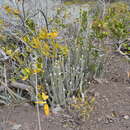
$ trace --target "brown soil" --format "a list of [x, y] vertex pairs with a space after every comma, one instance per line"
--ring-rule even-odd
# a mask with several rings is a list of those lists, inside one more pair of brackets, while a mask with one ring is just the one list
[[[42, 130], [73, 130], [71, 129], [78, 130], [130, 130], [130, 80], [127, 75], [127, 72], [130, 71], [130, 65], [123, 57], [114, 55], [113, 56], [108, 63], [106, 67], [106, 74], [104, 79], [107, 79], [105, 80], [101, 80], [101, 82], [91, 83], [91, 85], [88, 91], [88, 94], [93, 94], [96, 98], [95, 106], [93, 111], [90, 115], [89, 119], [83, 122], [69, 115], [61, 114], [61, 113], [53, 115], [52, 114], [48, 117], [45, 117], [42, 110], [41, 110], [40, 114], [41, 118], [41, 124]], [[35, 107], [29, 104], [25, 104], [15, 107], [4, 107], [0, 108], [0, 130], [38, 130], [38, 125], [36, 109]], [[67, 119], [69, 123], [70, 121], [72, 126], [68, 127], [70, 126], [65, 127], [65, 122], [67, 122]]]

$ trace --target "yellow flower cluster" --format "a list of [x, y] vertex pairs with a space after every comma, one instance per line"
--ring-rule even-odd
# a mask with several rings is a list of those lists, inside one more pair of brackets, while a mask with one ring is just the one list
[[21, 12], [17, 9], [12, 8], [8, 6], [4, 6], [3, 8], [4, 8], [7, 14], [19, 15], [20, 13]]
[[21, 76], [22, 81], [23, 80], [27, 80], [32, 74], [41, 73], [39, 72], [44, 72], [43, 67], [42, 69], [42, 64], [38, 63], [36, 63], [35, 65], [34, 63], [34, 68], [26, 68], [22, 69], [22, 72], [23, 76]]
[[58, 33], [56, 32], [50, 32], [52, 33], [48, 33], [47, 37], [48, 35], [48, 38], [55, 39], [58, 35]]
[[48, 33], [46, 29], [41, 29], [39, 32], [39, 36], [38, 34], [39, 38], [40, 39], [42, 40], [47, 39], [54, 39], [58, 37], [58, 32], [52, 32]]
[[[67, 46], [63, 45], [60, 44], [55, 41], [54, 39], [56, 39], [58, 35], [58, 32], [52, 32], [48, 33], [46, 29], [41, 29], [35, 37], [29, 38], [29, 36], [25, 36], [23, 37], [23, 41], [29, 44], [32, 48], [36, 48], [40, 50], [43, 55], [49, 57], [53, 58], [58, 56], [59, 55], [64, 55], [64, 56], [68, 54], [68, 50]], [[49, 41], [51, 43], [48, 43], [48, 39]]]
[[[46, 93], [42, 91], [42, 93], [38, 93], [37, 97], [38, 95], [38, 101], [34, 102], [37, 104], [40, 104], [45, 105], [43, 107], [45, 115], [48, 116], [50, 113], [49, 107], [47, 103], [47, 98], [48, 100], [49, 96], [45, 94]], [[42, 89], [44, 87], [39, 85], [37, 86], [38, 90], [39, 88]]]

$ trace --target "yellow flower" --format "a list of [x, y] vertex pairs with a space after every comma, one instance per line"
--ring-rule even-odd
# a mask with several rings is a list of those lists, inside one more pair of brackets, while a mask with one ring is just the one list
[[27, 75], [23, 77], [22, 76], [22, 80], [24, 80], [24, 81], [28, 79], [28, 75]]
[[46, 104], [46, 101], [37, 101], [34, 103], [39, 104]]
[[32, 73], [34, 73], [45, 72], [39, 68], [35, 69], [32, 69]]
[[47, 95], [44, 93], [42, 93], [42, 98], [43, 100], [47, 100], [48, 99], [48, 95]]
[[44, 112], [47, 117], [50, 113], [48, 104], [44, 104]]
[[5, 9], [7, 13], [11, 13], [12, 11], [12, 9], [8, 6], [4, 6], [3, 8]]
[[47, 31], [45, 29], [41, 29], [39, 32], [39, 36], [38, 34], [39, 39], [43, 40], [48, 38]]
[[16, 9], [14, 9], [8, 6], [6, 6], [2, 7], [6, 10], [7, 14], [11, 14], [18, 15], [20, 14], [20, 11]]
[[58, 35], [58, 33], [56, 32], [50, 32], [52, 33], [48, 33], [48, 38], [55, 39]]
[[16, 9], [14, 10], [13, 11], [14, 16], [15, 15], [19, 15], [20, 13], [20, 11]]
[[40, 30], [38, 35], [39, 39], [43, 40], [46, 39], [54, 39], [59, 35], [57, 34], [59, 33], [55, 32], [48, 33], [46, 29], [42, 29]]

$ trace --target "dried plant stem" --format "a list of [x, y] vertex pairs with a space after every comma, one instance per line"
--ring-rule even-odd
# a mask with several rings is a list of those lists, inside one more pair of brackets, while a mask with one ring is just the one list
[[102, 0], [103, 4], [103, 16], [101, 17], [104, 17], [106, 12], [106, 5], [105, 0]]
[[[8, 87], [7, 74], [6, 68], [6, 64], [4, 64], [4, 81], [5, 79], [4, 83], [5, 81], [5, 86]], [[5, 89], [5, 94], [7, 94], [7, 89]]]
[[26, 18], [25, 13], [25, 7], [24, 3], [25, 5], [25, 0], [22, 1], [22, 5], [23, 17], [25, 21], [25, 16]]
[[[37, 110], [38, 122], [38, 124], [39, 130], [42, 130], [41, 127], [40, 112], [39, 109], [39, 104], [37, 102], [36, 106]], [[38, 90], [37, 85], [38, 87], [37, 80], [37, 74], [35, 74], [35, 82], [36, 94], [36, 101], [38, 101], [38, 96], [37, 98], [38, 92]]]
[[49, 32], [48, 21], [47, 22], [47, 17], [44, 12], [40, 9], [37, 10], [42, 14], [42, 15], [44, 18], [46, 26], [47, 31]]

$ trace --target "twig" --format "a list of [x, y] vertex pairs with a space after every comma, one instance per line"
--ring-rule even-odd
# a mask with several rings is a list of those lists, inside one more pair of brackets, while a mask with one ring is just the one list
[[38, 10], [43, 16], [44, 17], [47, 30], [49, 33], [49, 30], [47, 18], [44, 12], [40, 9], [38, 9]]
[[[6, 68], [7, 70], [6, 63], [4, 63], [4, 81], [5, 79], [4, 83], [5, 81], [5, 85], [8, 89], [8, 86], [7, 76], [7, 72]], [[5, 88], [5, 94], [7, 94], [7, 90]]]
[[106, 5], [105, 0], [99, 0], [99, 3], [101, 3], [101, 6], [104, 6], [100, 8], [103, 8], [102, 12], [102, 16], [100, 17], [104, 18], [106, 11]]
[[9, 55], [8, 57], [5, 52], [1, 49], [0, 50], [0, 54], [2, 54], [3, 58], [0, 59], [1, 62], [6, 60], [9, 59]]
[[[36, 104], [37, 110], [38, 122], [38, 124], [39, 130], [41, 130], [41, 124], [40, 117], [39, 104], [38, 103]], [[35, 82], [36, 94], [36, 101], [38, 101], [38, 96], [37, 98], [38, 93], [37, 82], [37, 74], [35, 74]]]
[[[9, 85], [9, 87], [12, 87], [24, 90], [31, 91], [32, 93], [33, 89], [32, 91], [32, 86], [27, 85], [22, 83], [16, 82], [11, 82]], [[0, 80], [1, 86], [0, 87], [0, 91], [2, 91], [7, 88], [5, 83], [1, 81]]]
[[9, 88], [6, 84], [7, 83], [5, 83], [1, 81], [0, 82], [2, 86], [0, 86], [1, 87], [0, 90], [1, 91], [7, 90], [12, 97], [16, 100], [16, 98], [14, 97], [16, 97], [22, 100], [24, 100], [26, 99], [18, 95]]
[[106, 5], [105, 0], [101, 0], [103, 1], [103, 16], [102, 17], [104, 18], [106, 11]]
[[39, 11], [27, 17], [25, 21], [27, 21], [27, 19], [34, 17], [37, 15], [38, 15]]
[[22, 5], [23, 17], [25, 21], [25, 16], [26, 18], [25, 13], [25, 7], [24, 9], [25, 0], [22, 0]]

